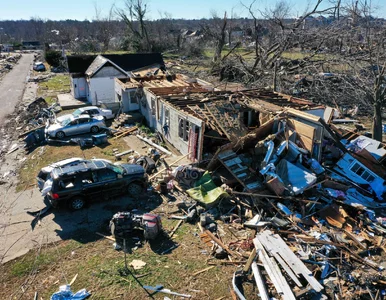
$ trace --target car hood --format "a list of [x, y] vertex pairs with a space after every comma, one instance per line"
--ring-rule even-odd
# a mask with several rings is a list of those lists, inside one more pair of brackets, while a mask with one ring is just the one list
[[65, 114], [67, 115], [63, 115], [61, 116], [56, 118], [56, 121], [60, 123], [61, 123], [65, 120], [69, 119], [73, 116], [70, 114]]
[[59, 123], [55, 123], [53, 124], [52, 124], [47, 127], [47, 131], [49, 132], [57, 130], [63, 128], [63, 126]]
[[127, 175], [136, 174], [144, 174], [145, 172], [144, 168], [142, 166], [134, 164], [121, 164], [120, 166], [124, 169]]

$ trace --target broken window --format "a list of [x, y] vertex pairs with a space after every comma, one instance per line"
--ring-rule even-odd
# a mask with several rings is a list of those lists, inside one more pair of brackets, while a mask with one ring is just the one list
[[375, 179], [375, 177], [363, 167], [358, 163], [354, 163], [350, 169], [352, 172], [359, 176], [363, 179], [368, 182], [373, 182]]
[[164, 123], [166, 124], [170, 124], [170, 110], [167, 108], [165, 108], [165, 119]]
[[59, 181], [59, 184], [60, 190], [69, 189], [74, 187], [76, 185], [74, 184], [75, 178], [68, 178], [70, 179], [66, 179]]
[[130, 91], [130, 100], [132, 104], [138, 104], [140, 99], [141, 99], [141, 92], [140, 94], [139, 90], [134, 90], [136, 91]]
[[179, 117], [179, 123], [178, 121], [179, 127], [179, 137], [185, 141], [188, 141], [189, 137], [190, 122], [183, 118]]

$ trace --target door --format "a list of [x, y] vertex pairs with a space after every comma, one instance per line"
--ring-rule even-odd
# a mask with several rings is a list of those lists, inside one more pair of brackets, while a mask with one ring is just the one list
[[130, 100], [129, 109], [130, 111], [139, 110], [139, 104], [141, 96], [140, 92], [136, 90], [132, 91], [131, 90], [129, 94]]
[[111, 170], [107, 169], [102, 169], [104, 170], [98, 170], [98, 177], [100, 182], [103, 183], [103, 194], [107, 197], [118, 195], [122, 193], [123, 185], [123, 180], [119, 178], [118, 179], [117, 173]]
[[83, 118], [78, 120], [77, 131], [79, 133], [86, 133], [90, 132], [91, 124], [91, 119], [87, 118]]
[[78, 98], [86, 98], [87, 94], [87, 87], [85, 78], [78, 78], [76, 87], [77, 91]]
[[103, 192], [103, 184], [100, 183], [96, 171], [91, 171], [81, 174], [82, 178], [82, 193], [87, 197], [91, 199], [97, 198], [101, 196]]
[[77, 132], [78, 128], [78, 120], [75, 120], [71, 121], [68, 125], [63, 128], [63, 132], [64, 131], [66, 135], [73, 135], [79, 133]]

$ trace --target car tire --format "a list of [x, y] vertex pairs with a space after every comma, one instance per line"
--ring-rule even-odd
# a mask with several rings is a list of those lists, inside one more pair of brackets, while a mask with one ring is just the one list
[[69, 207], [71, 210], [76, 211], [81, 209], [85, 207], [86, 203], [84, 199], [85, 198], [79, 197], [75, 197], [69, 200]]
[[62, 131], [58, 131], [60, 132], [57, 132], [55, 136], [57, 137], [55, 138], [61, 139], [65, 137], [65, 133]]
[[95, 126], [92, 126], [90, 129], [91, 133], [98, 133], [99, 131], [99, 127]]
[[129, 184], [127, 188], [128, 192], [131, 196], [138, 196], [143, 193], [143, 188], [140, 184], [136, 183], [133, 183]]

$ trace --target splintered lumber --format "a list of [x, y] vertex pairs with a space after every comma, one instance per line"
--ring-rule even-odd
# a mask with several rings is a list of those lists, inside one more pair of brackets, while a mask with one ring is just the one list
[[254, 261], [251, 265], [255, 280], [259, 293], [261, 299], [264, 300], [268, 300], [270, 299], [265, 285], [263, 279], [262, 275], [258, 266], [256, 262]]
[[46, 125], [42, 125], [42, 126], [37, 127], [27, 131], [20, 134], [19, 134], [18, 138], [22, 138], [31, 133], [37, 130], [45, 128]]
[[281, 237], [277, 234], [273, 234], [271, 231], [267, 230], [256, 235], [256, 239], [260, 244], [264, 246], [268, 253], [274, 257], [288, 274], [295, 282], [297, 284], [301, 286], [299, 281], [294, 279], [298, 276], [302, 275], [316, 292], [323, 290], [323, 286], [316, 280], [312, 273], [304, 264], [291, 250]]
[[[149, 177], [149, 180], [151, 180], [159, 175], [163, 172], [167, 170], [166, 166], [165, 168], [164, 168], [158, 172]], [[191, 153], [187, 154], [181, 157], [175, 161], [173, 163], [169, 164], [169, 168], [170, 167], [174, 165], [188, 156]]]
[[221, 247], [229, 254], [232, 256], [235, 256], [235, 254], [220, 240], [215, 236], [214, 235], [213, 233], [208, 230], [205, 230], [205, 233], [216, 243]]
[[179, 220], [179, 221], [175, 227], [174, 228], [169, 235], [170, 238], [172, 238], [172, 237], [178, 228], [180, 227], [184, 220]]
[[345, 233], [355, 244], [356, 245], [360, 248], [365, 250], [366, 249], [367, 249], [366, 245], [360, 242], [355, 236], [355, 235], [350, 232], [346, 230], [344, 230]]
[[148, 286], [144, 285], [143, 287], [144, 289], [154, 291], [156, 293], [163, 293], [176, 296], [179, 297], [188, 298], [192, 298], [192, 296], [187, 294], [182, 294], [174, 292], [173, 293], [170, 289], [166, 289], [162, 287], [164, 286], [155, 286], [157, 287]]
[[296, 299], [288, 283], [282, 274], [274, 259], [270, 258], [265, 250], [263, 245], [262, 245], [257, 237], [253, 241], [254, 245], [258, 252], [260, 259], [264, 266], [264, 267], [278, 294], [281, 295], [283, 300], [294, 300]]
[[136, 137], [143, 141], [154, 147], [168, 155], [172, 155], [172, 153], [163, 147], [158, 145], [158, 144], [153, 143], [152, 141], [139, 135], [135, 135], [138, 136]]
[[124, 136], [128, 134], [137, 130], [138, 128], [137, 126], [133, 126], [122, 132], [117, 132], [117, 134], [113, 139], [113, 140]]
[[253, 263], [255, 259], [257, 254], [256, 249], [257, 248], [254, 248], [251, 253], [243, 269], [243, 272], [246, 273], [248, 272], [250, 268], [252, 263]]
[[107, 236], [101, 233], [97, 232], [95, 233], [100, 236], [115, 242], [116, 241], [115, 238], [114, 238], [111, 236]]
[[196, 272], [191, 275], [194, 276], [195, 276], [202, 273], [207, 271], [215, 267], [216, 266], [211, 266], [209, 267], [208, 267], [199, 271]]
[[77, 280], [78, 272], [72, 279], [70, 283], [68, 284], [71, 285], [75, 282], [76, 278]]
[[131, 153], [135, 151], [131, 149], [130, 150], [124, 151], [120, 153], [118, 153], [114, 156], [117, 158], [118, 158]]

